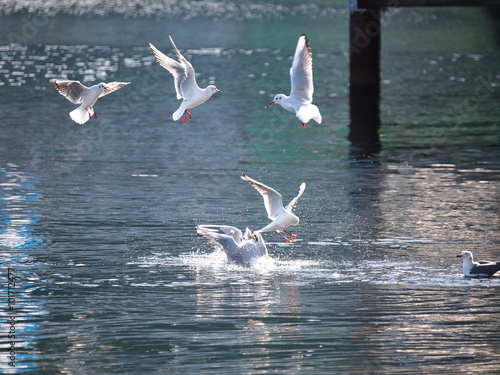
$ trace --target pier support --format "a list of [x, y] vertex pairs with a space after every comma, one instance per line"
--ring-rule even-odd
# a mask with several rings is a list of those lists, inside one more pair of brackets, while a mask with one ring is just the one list
[[379, 136], [380, 122], [380, 91], [381, 37], [380, 10], [376, 9], [368, 10], [358, 9], [351, 6], [350, 13], [350, 61], [349, 65], [350, 73], [350, 114], [351, 118], [349, 138], [351, 142], [351, 153], [355, 155], [369, 155], [380, 151], [381, 147]]
[[390, 7], [413, 7], [417, 6], [425, 7], [460, 6], [486, 6], [499, 7], [500, 0], [349, 0], [350, 20], [350, 112], [351, 118], [349, 138], [351, 142], [351, 154], [355, 157], [367, 157], [381, 150], [381, 145], [379, 137], [380, 121], [380, 110], [381, 72], [380, 68], [381, 60], [381, 13], [383, 9]]

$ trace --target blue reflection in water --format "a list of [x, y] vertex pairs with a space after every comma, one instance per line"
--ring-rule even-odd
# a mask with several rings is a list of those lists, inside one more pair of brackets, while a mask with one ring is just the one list
[[34, 233], [34, 224], [39, 220], [39, 215], [32, 207], [33, 203], [40, 197], [35, 188], [38, 179], [30, 174], [20, 171], [18, 165], [8, 164], [0, 169], [0, 259], [2, 266], [2, 296], [7, 296], [0, 312], [0, 319], [8, 324], [0, 324], [0, 346], [5, 349], [4, 355], [0, 360], [0, 368], [2, 373], [19, 373], [38, 370], [35, 361], [40, 358], [36, 348], [36, 342], [39, 335], [39, 316], [46, 314], [41, 300], [33, 296], [33, 292], [39, 288], [40, 281], [37, 276], [39, 265], [35, 262], [33, 257], [37, 249], [43, 245], [43, 240], [38, 234]]

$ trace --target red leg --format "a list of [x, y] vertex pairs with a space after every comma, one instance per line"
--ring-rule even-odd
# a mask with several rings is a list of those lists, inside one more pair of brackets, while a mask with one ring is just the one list
[[292, 241], [284, 236], [281, 232], [282, 231], [277, 231], [277, 233], [289, 243], [292, 242]]
[[297, 236], [288, 231], [284, 229], [283, 231], [287, 233], [288, 234], [290, 238], [296, 238]]
[[184, 117], [182, 121], [184, 123], [188, 122], [187, 121], [187, 117], [189, 117], [191, 119], [193, 118], [189, 111], [186, 109], [184, 112]]
[[302, 122], [302, 127], [305, 127], [306, 125], [306, 124]]

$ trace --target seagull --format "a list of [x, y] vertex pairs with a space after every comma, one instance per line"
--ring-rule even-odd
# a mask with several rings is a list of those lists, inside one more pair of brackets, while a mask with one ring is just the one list
[[267, 248], [262, 237], [259, 233], [250, 231], [250, 229], [246, 228], [244, 235], [241, 230], [233, 226], [221, 225], [196, 225], [197, 234], [220, 245], [226, 253], [228, 261], [239, 265], [247, 267], [251, 265], [258, 259], [268, 255]]
[[464, 258], [462, 263], [464, 276], [468, 276], [472, 277], [477, 276], [493, 276], [496, 272], [500, 271], [500, 262], [481, 261], [477, 262], [473, 262], [473, 254], [469, 251], [463, 251], [456, 256]]
[[283, 94], [278, 94], [270, 104], [280, 104], [286, 110], [296, 113], [296, 117], [301, 121], [303, 128], [312, 119], [320, 125], [322, 117], [317, 106], [312, 104], [314, 88], [313, 86], [312, 53], [306, 36], [304, 33], [299, 39], [294, 56], [292, 66], [290, 70], [291, 82], [291, 91], [290, 96]]
[[117, 90], [129, 84], [131, 82], [121, 82], [101, 83], [88, 87], [84, 86], [80, 81], [72, 80], [67, 81], [61, 80], [56, 80], [53, 83], [60, 94], [64, 96], [70, 101], [75, 104], [81, 104], [78, 108], [69, 113], [71, 118], [78, 124], [85, 124], [93, 115], [96, 119], [98, 114], [94, 111], [93, 106], [96, 103], [97, 99]]
[[282, 196], [275, 190], [249, 177], [244, 173], [242, 173], [241, 178], [251, 184], [262, 196], [264, 200], [264, 203], [269, 219], [273, 221], [255, 233], [275, 231], [288, 242], [292, 242], [281, 233], [284, 232], [290, 236], [290, 238], [295, 238], [297, 237], [286, 229], [291, 225], [295, 226], [299, 224], [299, 218], [292, 212], [295, 210], [298, 200], [303, 193], [306, 187], [305, 181], [300, 183], [298, 195], [284, 208], [283, 205]]
[[189, 110], [200, 105], [209, 99], [215, 93], [220, 91], [214, 85], [210, 85], [203, 89], [199, 87], [196, 81], [195, 72], [193, 67], [189, 61], [179, 52], [171, 36], [169, 35], [170, 41], [179, 62], [178, 62], [167, 56], [150, 43], [149, 44], [151, 50], [156, 60], [159, 64], [173, 75], [177, 99], [183, 99], [183, 101], [178, 109], [173, 113], [172, 117], [174, 121], [178, 120], [184, 115], [182, 122], [186, 123], [188, 116], [191, 120], [193, 118]]

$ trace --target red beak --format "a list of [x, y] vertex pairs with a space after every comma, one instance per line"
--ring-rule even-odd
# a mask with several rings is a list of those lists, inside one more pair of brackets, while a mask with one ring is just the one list
[[273, 101], [268, 104], [270, 105], [275, 104], [275, 101]]

